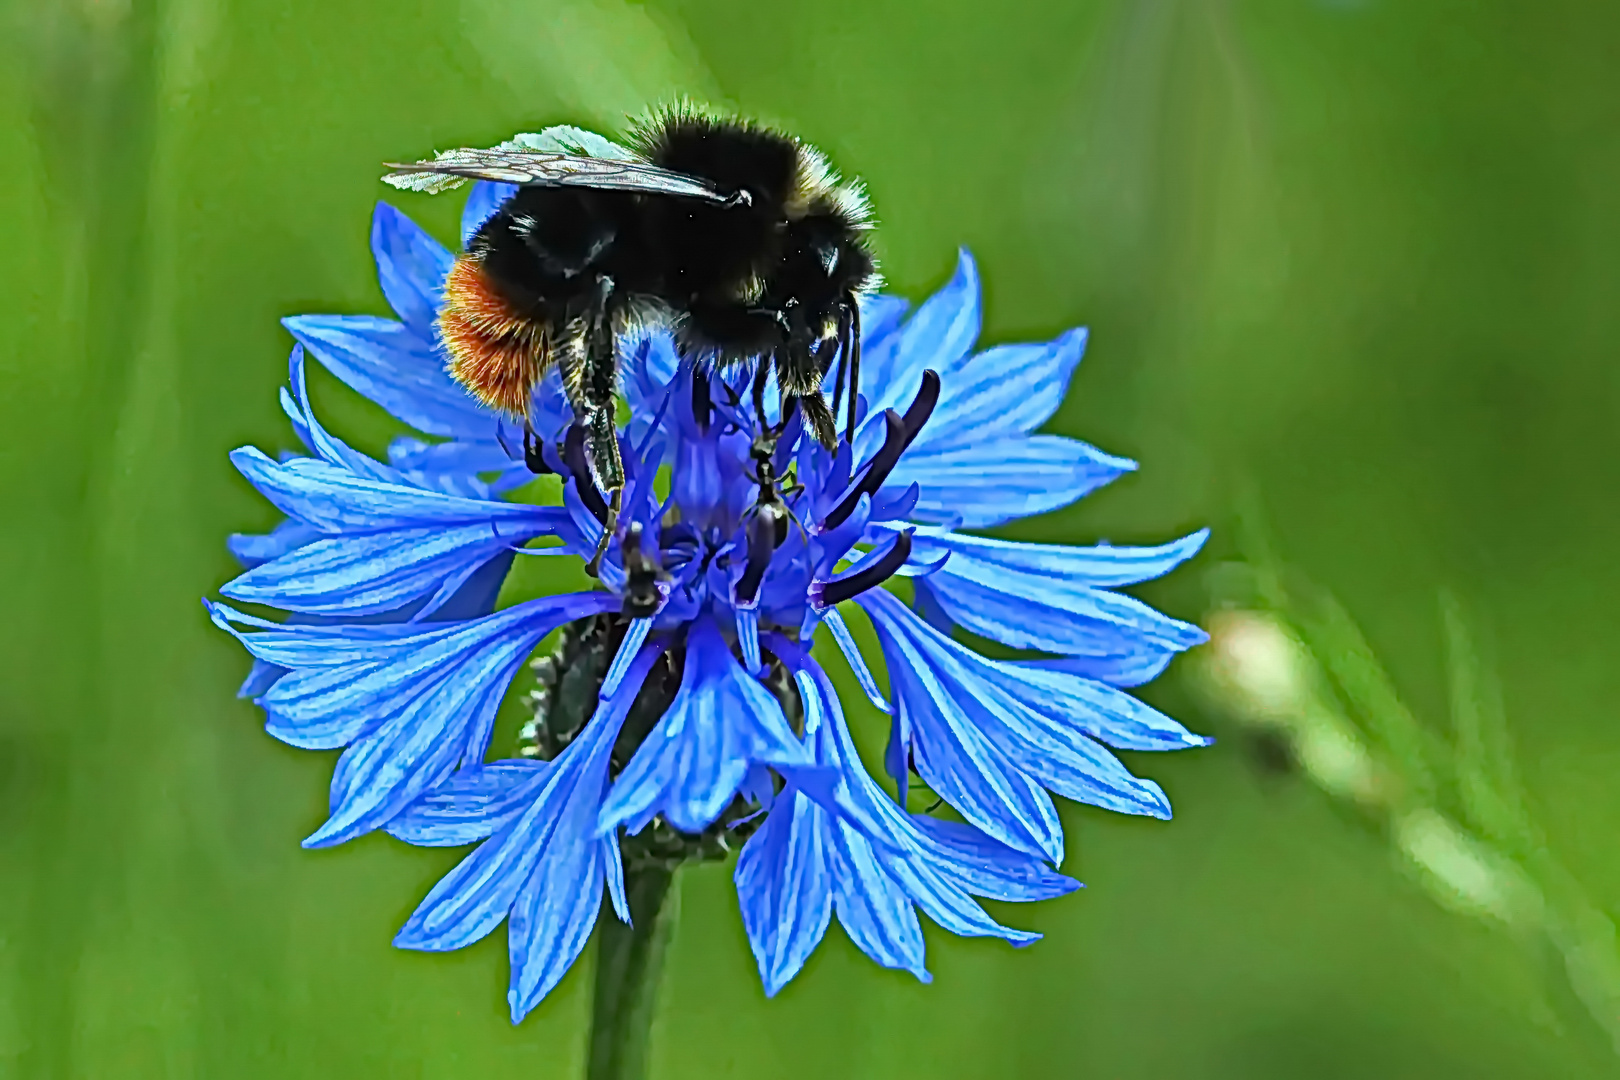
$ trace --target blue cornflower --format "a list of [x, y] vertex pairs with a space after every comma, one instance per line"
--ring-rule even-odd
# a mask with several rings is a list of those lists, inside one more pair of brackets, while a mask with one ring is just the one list
[[[927, 978], [917, 908], [955, 934], [1034, 940], [991, 919], [974, 899], [1033, 900], [1062, 895], [1077, 884], [1052, 870], [1064, 848], [1051, 793], [1123, 812], [1169, 816], [1162, 790], [1128, 772], [1106, 748], [1179, 749], [1207, 741], [1126, 693], [1205, 635], [1111, 589], [1159, 576], [1199, 550], [1203, 531], [1155, 549], [1026, 544], [959, 533], [1063, 506], [1135, 466], [1073, 439], [1030, 433], [1055, 411], [1085, 344], [1084, 332], [976, 353], [980, 287], [965, 252], [951, 282], [907, 319], [903, 301], [873, 297], [864, 309], [863, 406], [854, 435], [830, 454], [749, 391], [749, 372], [704, 376], [679, 363], [661, 334], [626, 343], [625, 502], [595, 589], [492, 608], [513, 552], [588, 559], [597, 549], [608, 513], [561, 395], [542, 383], [535, 410], [546, 466], [561, 479], [561, 504], [535, 507], [498, 497], [528, 474], [509, 452], [498, 419], [450, 383], [432, 338], [432, 319], [450, 254], [386, 207], [372, 232], [385, 292], [401, 320], [300, 316], [287, 326], [331, 370], [413, 426], [448, 442], [396, 441], [385, 465], [326, 433], [309, 408], [297, 349], [284, 404], [311, 456], [275, 461], [249, 447], [232, 460], [289, 521], [251, 552], [253, 566], [221, 592], [291, 613], [279, 624], [210, 603], [211, 614], [264, 665], [252, 690], [275, 737], [306, 748], [346, 748], [332, 779], [330, 817], [304, 844], [325, 847], [379, 828], [417, 845], [480, 844], [427, 895], [395, 939], [402, 948], [459, 949], [508, 921], [515, 1022], [562, 977], [593, 929], [604, 888], [626, 920], [623, 859], [648, 834], [747, 836], [735, 873], [744, 922], [769, 994], [796, 975], [836, 912], [852, 939], [877, 962]], [[600, 651], [584, 715], [552, 725], [550, 758], [486, 761], [496, 709], [524, 659], [559, 628]], [[872, 703], [891, 718], [885, 765], [897, 787], [886, 794], [860, 764], [835, 690], [809, 646], [822, 625]], [[889, 677], [885, 696], [839, 612], [855, 604], [874, 628]], [[1047, 658], [996, 662], [953, 640], [953, 625]], [[907, 810], [911, 773], [960, 813], [961, 823]], [[490, 184], [474, 190], [464, 234], [500, 201]], [[896, 575], [911, 578], [914, 607], [880, 586]]]

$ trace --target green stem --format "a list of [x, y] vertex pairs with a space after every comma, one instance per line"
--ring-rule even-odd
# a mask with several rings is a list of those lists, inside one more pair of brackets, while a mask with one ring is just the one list
[[678, 890], [673, 888], [674, 870], [657, 864], [625, 869], [625, 885], [634, 925], [625, 925], [609, 910], [604, 910], [597, 926], [598, 942], [592, 1024], [587, 1065], [587, 1080], [645, 1080], [650, 1032], [665, 953], [678, 915]]

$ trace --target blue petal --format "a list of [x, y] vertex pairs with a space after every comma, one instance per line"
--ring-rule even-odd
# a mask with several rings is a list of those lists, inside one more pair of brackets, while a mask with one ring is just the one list
[[[392, 610], [350, 618], [336, 618], [298, 613], [291, 614], [285, 624], [325, 625], [348, 622], [367, 624], [404, 623], [425, 619], [443, 622], [479, 618], [491, 613], [515, 554], [513, 550], [503, 550], [466, 576], [448, 599], [432, 598], [434, 605], [430, 615], [423, 615], [429, 605], [420, 600]], [[238, 690], [238, 697], [257, 699], [287, 673], [287, 668], [255, 659], [251, 673]], [[400, 632], [408, 632], [410, 627], [403, 627]]]
[[[837, 563], [847, 555], [851, 547], [861, 539], [870, 519], [871, 497], [865, 493], [861, 494], [847, 520], [830, 530], [818, 531], [811, 539], [810, 569], [817, 578], [823, 578], [830, 574]], [[816, 509], [816, 517], [822, 517], [832, 506]], [[834, 503], [839, 500], [835, 497], [827, 499], [827, 503]]]
[[921, 487], [915, 483], [898, 491], [893, 488], [880, 492], [879, 496], [872, 504], [870, 515], [871, 521], [887, 521], [911, 516], [921, 498]]
[[970, 825], [941, 819], [924, 814], [910, 814], [910, 825], [924, 837], [921, 847], [930, 853], [941, 870], [972, 894], [1001, 901], [1028, 902], [1052, 899], [1068, 894], [1079, 887], [1079, 883], [1064, 875], [1053, 872], [1042, 862], [996, 841]]
[[869, 355], [863, 348], [862, 369], [862, 391], [870, 403], [866, 428], [888, 408], [903, 409], [915, 396], [925, 369], [945, 370], [966, 356], [977, 338], [981, 323], [979, 274], [972, 258], [964, 248], [959, 253], [957, 271], [949, 282], [921, 305], [900, 329], [894, 349], [874, 348]]
[[426, 621], [451, 621], [481, 618], [493, 612], [499, 595], [516, 554], [514, 550], [509, 548], [497, 554], [464, 578], [455, 592], [442, 602], [436, 596], [432, 601], [433, 609], [431, 615], [414, 614], [411, 618]]
[[279, 557], [308, 543], [322, 535], [319, 530], [303, 522], [290, 519], [280, 522], [269, 534], [232, 534], [227, 541], [228, 549], [244, 566], [250, 568]]
[[598, 693], [601, 698], [608, 698], [615, 695], [646, 640], [652, 626], [652, 618], [642, 618], [631, 621], [603, 678]]
[[444, 783], [432, 789], [387, 824], [386, 831], [398, 839], [418, 846], [458, 846], [482, 840], [514, 821], [529, 806], [552, 764], [530, 760], [505, 760], [460, 770]]
[[971, 631], [1013, 647], [1066, 655], [1149, 659], [1181, 651], [1207, 640], [1207, 635], [1197, 627], [1162, 614], [1137, 599], [1121, 594], [1031, 575], [1007, 573], [995, 578], [995, 585], [955, 575], [950, 564], [928, 579], [934, 599], [952, 620]]
[[[204, 600], [204, 605], [214, 623], [238, 639], [255, 658], [285, 667], [310, 668], [386, 659], [398, 654], [397, 644], [403, 639], [410, 639], [424, 632], [420, 626], [373, 617], [349, 621], [329, 620], [314, 616], [295, 616], [283, 624], [247, 615], [224, 604]], [[262, 633], [246, 633], [244, 627], [267, 631]]]
[[400, 322], [368, 316], [304, 316], [283, 318], [283, 325], [335, 376], [403, 422], [423, 432], [438, 436], [492, 438], [499, 418], [456, 383], [446, 371], [444, 358], [431, 339]]
[[518, 892], [546, 851], [568, 801], [579, 785], [579, 758], [568, 759], [566, 751], [542, 777], [539, 789], [525, 811], [514, 821], [502, 827], [435, 885], [397, 934], [393, 942], [396, 947], [429, 951], [448, 951], [464, 947], [486, 936], [506, 917]]
[[[519, 534], [501, 534], [487, 523], [446, 528], [435, 526], [388, 530], [383, 532], [317, 540], [284, 557], [247, 572], [220, 588], [221, 593], [236, 600], [259, 603], [304, 613], [361, 615], [393, 610], [438, 592], [446, 600], [476, 570], [511, 546], [530, 538]], [[430, 603], [419, 615], [429, 615], [438, 605]]]
[[602, 838], [597, 842], [603, 854], [607, 889], [617, 917], [628, 926], [633, 921], [625, 886], [622, 857], [617, 835]]
[[442, 301], [443, 284], [453, 261], [451, 253], [408, 218], [389, 204], [378, 202], [373, 216], [371, 242], [381, 288], [390, 305], [404, 322], [424, 336], [430, 336], [435, 318]]
[[744, 668], [751, 675], [759, 676], [764, 674], [759, 646], [758, 625], [758, 609], [753, 607], [740, 607], [734, 610], [735, 626]]
[[[250, 673], [238, 690], [237, 697], [256, 701], [290, 670], [286, 667], [255, 657]], [[264, 622], [265, 627], [279, 630], [288, 625], [328, 625], [351, 620], [331, 619], [321, 616], [293, 614], [283, 623]], [[414, 606], [400, 611], [360, 617], [352, 621], [358, 624], [405, 623], [414, 612]], [[214, 622], [235, 636], [237, 632], [229, 621], [240, 616], [232, 608], [204, 601]], [[409, 632], [409, 627], [401, 627], [399, 632]]]
[[834, 883], [834, 902], [840, 923], [858, 948], [884, 967], [909, 971], [925, 983], [932, 980], [924, 965], [924, 942], [912, 899], [879, 861], [870, 842], [849, 827], [832, 828], [830, 862]]
[[1071, 724], [1078, 730], [1115, 748], [1135, 750], [1175, 750], [1209, 745], [1212, 740], [1193, 734], [1177, 721], [1107, 683], [1058, 668], [1049, 663], [983, 661], [977, 667], [978, 675], [1053, 724]]
[[[911, 305], [897, 296], [867, 296], [860, 304], [860, 396], [867, 405], [862, 416], [873, 416], [871, 403], [876, 399], [876, 391], [885, 385], [901, 348], [901, 322]], [[823, 388], [829, 393], [834, 393], [834, 368], [828, 368]]]
[[604, 832], [623, 825], [635, 833], [660, 812], [680, 831], [699, 832], [717, 818], [738, 791], [753, 763], [769, 764], [780, 769], [813, 765], [810, 755], [794, 735], [774, 697], [738, 663], [711, 620], [704, 619], [694, 626], [688, 638], [682, 684], [673, 703], [618, 777], [603, 809], [598, 828]]
[[525, 482], [532, 477], [523, 462], [517, 461], [493, 438], [486, 440], [465, 439], [440, 443], [431, 443], [401, 435], [390, 442], [388, 450], [389, 463], [399, 470], [429, 473], [473, 474], [495, 472], [511, 472], [518, 481]]
[[[1041, 642], [1024, 646], [1077, 654], [1059, 660], [1030, 662], [1120, 686], [1139, 686], [1160, 674], [1175, 652], [1204, 640], [1203, 631], [1163, 616], [1132, 599], [1097, 590], [1157, 578], [1197, 552], [1208, 537], [1205, 529], [1169, 544], [1142, 548], [1103, 545], [1088, 548], [1016, 542], [951, 533], [918, 533], [913, 540], [914, 557], [932, 560], [948, 552], [949, 562], [917, 590], [917, 611], [937, 629], [950, 630], [955, 612], [976, 632], [1010, 644]], [[899, 527], [881, 522], [868, 537]]]
[[536, 1004], [570, 966], [588, 937], [599, 910], [606, 863], [602, 844], [594, 837], [596, 817], [606, 785], [609, 757], [624, 719], [648, 671], [663, 651], [657, 647], [644, 650], [634, 663], [621, 693], [601, 704], [579, 737], [531, 781], [533, 799], [518, 817], [506, 822], [432, 889], [394, 939], [397, 947], [435, 951], [458, 949], [486, 936], [508, 913], [512, 982], [508, 997], [515, 1023]]
[[933, 448], [919, 445], [906, 452], [884, 486], [896, 493], [915, 482], [922, 488], [916, 512], [919, 520], [954, 521], [965, 527], [984, 527], [1066, 506], [1136, 467], [1132, 461], [1111, 456], [1078, 440], [1049, 435], [993, 437], [964, 446]]
[[924, 944], [914, 905], [952, 933], [1001, 937], [1020, 945], [1038, 936], [1000, 927], [971, 900], [969, 891], [1018, 899], [1060, 895], [1075, 884], [1047, 870], [1035, 859], [997, 844], [965, 825], [937, 840], [921, 819], [905, 813], [886, 799], [861, 766], [830, 682], [801, 646], [773, 634], [770, 647], [792, 668], [805, 708], [805, 729], [820, 764], [842, 771], [844, 779], [837, 816], [788, 785], [776, 801], [764, 826], [743, 849], [736, 874], [741, 908], [767, 992], [773, 994], [800, 969], [826, 929], [828, 894], [850, 938], [875, 961], [929, 979], [924, 963]]
[[976, 354], [952, 370], [942, 371], [941, 398], [913, 448], [917, 449], [972, 445], [993, 436], [1028, 433], [1047, 420], [1057, 409], [1065, 395], [1070, 378], [1083, 353], [1087, 337], [1085, 329], [1075, 329], [1048, 343], [1001, 345]]
[[473, 184], [464, 207], [461, 224], [461, 238], [464, 249], [479, 228], [517, 191], [517, 185], [479, 180]]
[[[1003, 688], [1004, 683], [1018, 687], [1039, 703], [1038, 688], [1025, 681], [1032, 673], [999, 666], [924, 624], [893, 596], [876, 591], [862, 603], [871, 615], [890, 663], [891, 682], [904, 683], [910, 692], [900, 694], [902, 705], [938, 716], [933, 728], [913, 718], [920, 758], [929, 755], [927, 740], [935, 731], [960, 745], [973, 743], [975, 733], [994, 746], [1015, 767], [1064, 797], [1121, 812], [1169, 817], [1169, 805], [1158, 785], [1132, 776], [1115, 757], [1084, 733], [1085, 723], [1142, 727], [1155, 711], [1113, 688], [1093, 683], [1089, 700], [1078, 696], [1084, 684], [1070, 685], [1070, 701], [1084, 705], [1086, 712], [1072, 717], [1059, 708], [1043, 711]], [[976, 825], [986, 826], [959, 807]], [[904, 675], [896, 680], [896, 668], [904, 668]], [[1049, 682], [1063, 677], [1049, 672]], [[1180, 746], [1193, 745], [1179, 738]]]
[[[867, 294], [859, 298], [863, 373], [862, 378], [862, 397], [870, 402], [872, 388], [880, 386], [879, 373], [892, 372], [900, 341], [900, 330], [903, 319], [910, 305], [904, 298], [885, 294]], [[822, 388], [830, 395], [835, 392], [838, 373], [836, 365], [829, 365]], [[864, 413], [870, 415], [869, 406]]]
[[246, 699], [256, 699], [266, 692], [277, 681], [287, 673], [287, 669], [255, 659], [248, 675], [238, 689], [236, 697]]
[[515, 899], [509, 914], [508, 944], [511, 972], [508, 1000], [512, 1023], [519, 1023], [559, 982], [586, 945], [601, 909], [606, 867], [603, 855], [604, 842], [590, 837], [590, 819], [595, 808], [592, 799], [575, 799], [564, 827], [554, 832], [544, 858], [540, 859]]
[[314, 722], [335, 714], [361, 714], [382, 721], [446, 679], [475, 679], [491, 657], [501, 657], [530, 648], [548, 633], [564, 623], [617, 607], [616, 599], [606, 594], [582, 593], [548, 597], [519, 604], [479, 620], [446, 624], [302, 626], [238, 636], [257, 657], [294, 669], [261, 702], [285, 720]]
[[479, 523], [499, 523], [514, 534], [535, 526], [550, 532], [563, 518], [555, 508], [452, 495], [398, 481], [393, 482], [361, 476], [346, 468], [309, 458], [296, 458], [277, 463], [252, 446], [232, 451], [231, 460], [241, 473], [278, 509], [327, 533], [364, 532], [393, 528], [432, 525], [446, 526]]
[[351, 744], [334, 775], [332, 818], [305, 842], [309, 846], [331, 845], [381, 826], [442, 779], [456, 763], [481, 761], [499, 700], [516, 669], [540, 639], [560, 624], [616, 607], [615, 597], [595, 593], [566, 595], [527, 602], [482, 619], [453, 624], [295, 626], [244, 634], [232, 624], [262, 625], [218, 604], [210, 606], [217, 623], [234, 633], [259, 659], [292, 669], [261, 698], [270, 734], [295, 745], [317, 748]]
[[910, 729], [914, 764], [926, 783], [977, 827], [1010, 847], [1060, 863], [1062, 856], [1062, 829], [1046, 791], [1020, 769], [1005, 750], [980, 730], [952, 695], [952, 688], [941, 683], [928, 659], [906, 634], [895, 631], [909, 623], [923, 625], [888, 592], [873, 589], [856, 600], [871, 617], [884, 651], [897, 718]]
[[[530, 632], [495, 638], [440, 677], [419, 683], [413, 696], [389, 711], [383, 720], [348, 747], [334, 772], [330, 794], [331, 816], [302, 843], [309, 848], [333, 846], [383, 826], [426, 791], [438, 785], [459, 763], [481, 761], [499, 704], [508, 683], [543, 634]], [[271, 701], [296, 675], [284, 680], [265, 697], [267, 711], [278, 711]]]
[[[434, 886], [394, 938], [396, 947], [429, 951], [447, 951], [465, 947], [489, 934], [508, 914], [519, 893], [539, 863], [549, 857], [558, 832], [576, 826], [577, 804], [590, 804], [598, 799], [606, 762], [602, 755], [589, 753], [605, 740], [587, 727], [587, 734], [568, 747], [546, 772], [537, 775], [527, 808], [515, 819], [501, 827]], [[563, 840], [565, 847], [574, 839]]]
[[937, 682], [908, 670], [897, 679], [891, 675], [900, 712], [905, 715], [912, 733], [913, 764], [924, 782], [978, 828], [1013, 848], [1060, 863], [1063, 852], [1062, 831], [1054, 807], [1040, 784], [1020, 770], [1013, 758], [980, 731], [953, 703], [940, 707], [933, 696], [940, 692]]
[[1130, 655], [1076, 656], [1038, 659], [1016, 662], [1021, 665], [1065, 672], [1118, 687], [1129, 688], [1146, 684], [1162, 674], [1176, 654], [1167, 651], [1158, 653], [1150, 652]]
[[913, 606], [920, 618], [936, 629], [948, 634], [953, 630], [954, 624], [939, 603], [928, 580], [920, 579], [914, 582]]
[[[1077, 586], [1107, 588], [1138, 583], [1160, 577], [1198, 552], [1210, 534], [1205, 528], [1174, 542], [1154, 547], [1076, 546], [1020, 542], [953, 533], [943, 534], [918, 533], [913, 540], [913, 558], [931, 559], [936, 552], [947, 551], [952, 555], [946, 573], [995, 586], [1009, 574], [1040, 580], [1043, 585], [1074, 591]], [[894, 531], [902, 526], [889, 526], [887, 531]]]
[[655, 410], [667, 387], [675, 378], [679, 368], [679, 360], [673, 337], [663, 329], [648, 329], [621, 340], [621, 372], [624, 380], [626, 397], [634, 412], [651, 412]]
[[1000, 936], [1019, 944], [1034, 937], [999, 926], [970, 903], [965, 893], [1005, 900], [1047, 899], [1072, 891], [1078, 883], [1048, 869], [1041, 860], [995, 841], [971, 826], [953, 823], [943, 830], [934, 827], [942, 824], [927, 815], [910, 814], [886, 797], [863, 768], [834, 689], [824, 671], [806, 655], [782, 648], [788, 663], [796, 667], [795, 676], [806, 711], [806, 732], [814, 741], [818, 762], [843, 770], [846, 786], [839, 810], [879, 846], [880, 857], [934, 921], [958, 934]]
[[301, 344], [294, 347], [289, 358], [289, 386], [281, 388], [279, 396], [282, 408], [303, 444], [321, 461], [346, 469], [369, 479], [400, 483], [404, 478], [397, 470], [355, 450], [325, 430], [314, 413], [307, 391], [304, 349]]
[[840, 651], [844, 656], [864, 693], [876, 709], [885, 714], [892, 714], [892, 708], [884, 697], [859, 648], [848, 628], [836, 608], [826, 610], [823, 621], [831, 633]]
[[738, 858], [734, 874], [741, 915], [767, 996], [773, 996], [799, 972], [822, 938], [830, 921], [832, 899], [826, 867], [827, 831], [823, 812], [804, 796], [795, 793], [778, 801], [758, 831], [748, 840]]
[[879, 346], [889, 337], [897, 334], [905, 314], [910, 306], [909, 301], [901, 297], [885, 294], [870, 294], [860, 298], [863, 352], [867, 349]]

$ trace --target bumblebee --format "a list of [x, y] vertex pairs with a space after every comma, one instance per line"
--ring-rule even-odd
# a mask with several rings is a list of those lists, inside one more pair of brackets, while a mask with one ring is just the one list
[[839, 357], [835, 398], [849, 392], [846, 432], [853, 432], [859, 374], [859, 298], [880, 283], [868, 240], [870, 213], [860, 186], [841, 181], [818, 151], [791, 136], [757, 124], [681, 107], [658, 112], [631, 133], [628, 149], [604, 142], [592, 153], [547, 152], [514, 141], [497, 148], [448, 150], [431, 160], [391, 165], [390, 184], [432, 191], [472, 178], [518, 184], [517, 191], [478, 229], [448, 275], [439, 326], [454, 378], [486, 404], [526, 421], [532, 387], [556, 364], [561, 369], [566, 395], [588, 432], [591, 466], [617, 518], [624, 478], [615, 424], [618, 372], [617, 339], [638, 326], [670, 329], [681, 357], [702, 371], [753, 362], [775, 370], [784, 417], [795, 402], [815, 438], [830, 449], [838, 444], [837, 422], [821, 388]]

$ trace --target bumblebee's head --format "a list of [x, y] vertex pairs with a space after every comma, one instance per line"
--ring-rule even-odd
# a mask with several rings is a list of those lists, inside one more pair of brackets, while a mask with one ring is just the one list
[[829, 328], [851, 296], [864, 293], [876, 285], [876, 265], [859, 232], [849, 227], [848, 221], [839, 214], [824, 212], [808, 215], [786, 225], [779, 265], [773, 275], [773, 291], [785, 306], [795, 307], [789, 318], [805, 327], [814, 339], [831, 335]]

